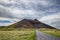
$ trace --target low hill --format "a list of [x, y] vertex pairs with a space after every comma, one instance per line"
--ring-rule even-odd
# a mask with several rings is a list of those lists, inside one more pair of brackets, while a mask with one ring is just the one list
[[53, 27], [52, 27], [39, 21], [36, 19], [32, 20], [28, 19], [24, 19], [16, 23], [9, 26], [7, 27], [19, 28], [55, 28]]

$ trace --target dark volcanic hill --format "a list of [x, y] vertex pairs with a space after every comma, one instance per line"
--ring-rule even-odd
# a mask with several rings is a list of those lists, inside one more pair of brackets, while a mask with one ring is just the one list
[[32, 20], [28, 19], [24, 19], [14, 24], [9, 26], [9, 27], [20, 28], [55, 28], [53, 27], [52, 27], [39, 21], [36, 19]]

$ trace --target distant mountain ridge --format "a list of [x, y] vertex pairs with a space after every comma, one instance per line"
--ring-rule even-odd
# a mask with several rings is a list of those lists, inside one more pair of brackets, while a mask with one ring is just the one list
[[14, 24], [9, 26], [9, 27], [18, 28], [55, 28], [53, 27], [52, 27], [39, 21], [36, 19], [33, 20], [29, 19], [24, 19]]

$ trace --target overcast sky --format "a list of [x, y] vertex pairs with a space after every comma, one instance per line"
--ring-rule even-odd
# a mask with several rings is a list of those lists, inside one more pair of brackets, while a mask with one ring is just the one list
[[[60, 0], [0, 0], [0, 27], [2, 25], [6, 25], [4, 26], [9, 25], [18, 21], [26, 18], [27, 19], [37, 19], [45, 23], [53, 26], [57, 28], [60, 28]], [[7, 21], [11, 21], [9, 23], [5, 22]], [[1, 22], [2, 21], [4, 22]]]

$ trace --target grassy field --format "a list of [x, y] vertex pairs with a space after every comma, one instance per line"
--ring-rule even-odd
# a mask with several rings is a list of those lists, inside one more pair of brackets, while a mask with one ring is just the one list
[[17, 30], [13, 31], [8, 30], [10, 31], [0, 31], [0, 40], [35, 40], [35, 34], [36, 36], [34, 29], [22, 29], [18, 31]]
[[38, 30], [40, 30], [41, 31], [52, 35], [58, 37], [60, 37], [60, 30], [54, 29], [42, 28]]

